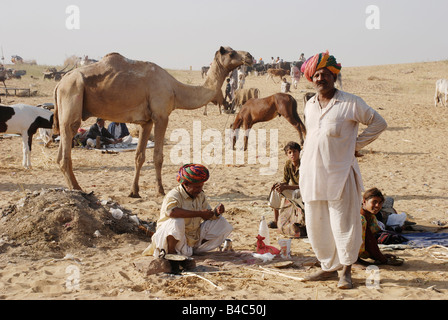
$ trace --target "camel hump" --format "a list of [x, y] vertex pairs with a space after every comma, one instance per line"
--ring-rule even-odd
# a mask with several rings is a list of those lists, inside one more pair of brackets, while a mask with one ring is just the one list
[[112, 52], [107, 54], [102, 58], [104, 59], [108, 58], [119, 57], [124, 58], [120, 53], [114, 52]]
[[[116, 67], [121, 66], [126, 66], [141, 67], [149, 62], [134, 60], [127, 58], [119, 53], [115, 52], [113, 52], [105, 55], [102, 60], [105, 63]], [[154, 64], [150, 63], [148, 64], [153, 65]]]

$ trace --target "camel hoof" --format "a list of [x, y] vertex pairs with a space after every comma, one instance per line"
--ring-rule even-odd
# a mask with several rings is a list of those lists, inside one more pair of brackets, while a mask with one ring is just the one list
[[129, 197], [134, 198], [140, 198], [142, 197], [138, 194], [140, 193], [136, 193], [132, 192], [129, 194]]

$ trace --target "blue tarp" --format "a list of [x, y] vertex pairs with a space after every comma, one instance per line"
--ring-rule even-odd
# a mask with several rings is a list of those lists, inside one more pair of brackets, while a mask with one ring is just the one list
[[419, 232], [417, 233], [411, 233], [401, 234], [409, 240], [403, 243], [412, 247], [419, 248], [430, 247], [428, 246], [437, 245], [448, 246], [448, 233]]

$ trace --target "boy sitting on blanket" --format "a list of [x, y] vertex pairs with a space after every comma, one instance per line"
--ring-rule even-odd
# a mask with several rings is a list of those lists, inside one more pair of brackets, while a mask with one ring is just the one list
[[279, 211], [282, 206], [282, 200], [285, 199], [294, 204], [302, 210], [303, 204], [300, 195], [299, 184], [298, 186], [299, 178], [300, 154], [301, 148], [298, 143], [291, 141], [287, 143], [284, 149], [286, 155], [289, 159], [285, 162], [283, 181], [279, 183], [276, 183], [272, 186], [269, 198], [269, 205], [274, 209], [274, 221], [271, 221], [268, 226], [271, 228], [277, 228], [279, 221]]

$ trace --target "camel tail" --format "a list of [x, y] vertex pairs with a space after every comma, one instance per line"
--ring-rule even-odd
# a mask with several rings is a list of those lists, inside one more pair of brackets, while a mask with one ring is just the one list
[[58, 111], [58, 105], [57, 92], [59, 84], [59, 83], [57, 84], [54, 90], [54, 107], [53, 126], [53, 133], [57, 135], [60, 134], [59, 122]]
[[292, 99], [292, 113], [294, 118], [297, 122], [298, 123], [300, 128], [299, 128], [302, 132], [305, 137], [306, 134], [306, 130], [305, 126], [300, 118], [300, 117], [297, 110], [298, 106], [297, 102], [293, 97]]

